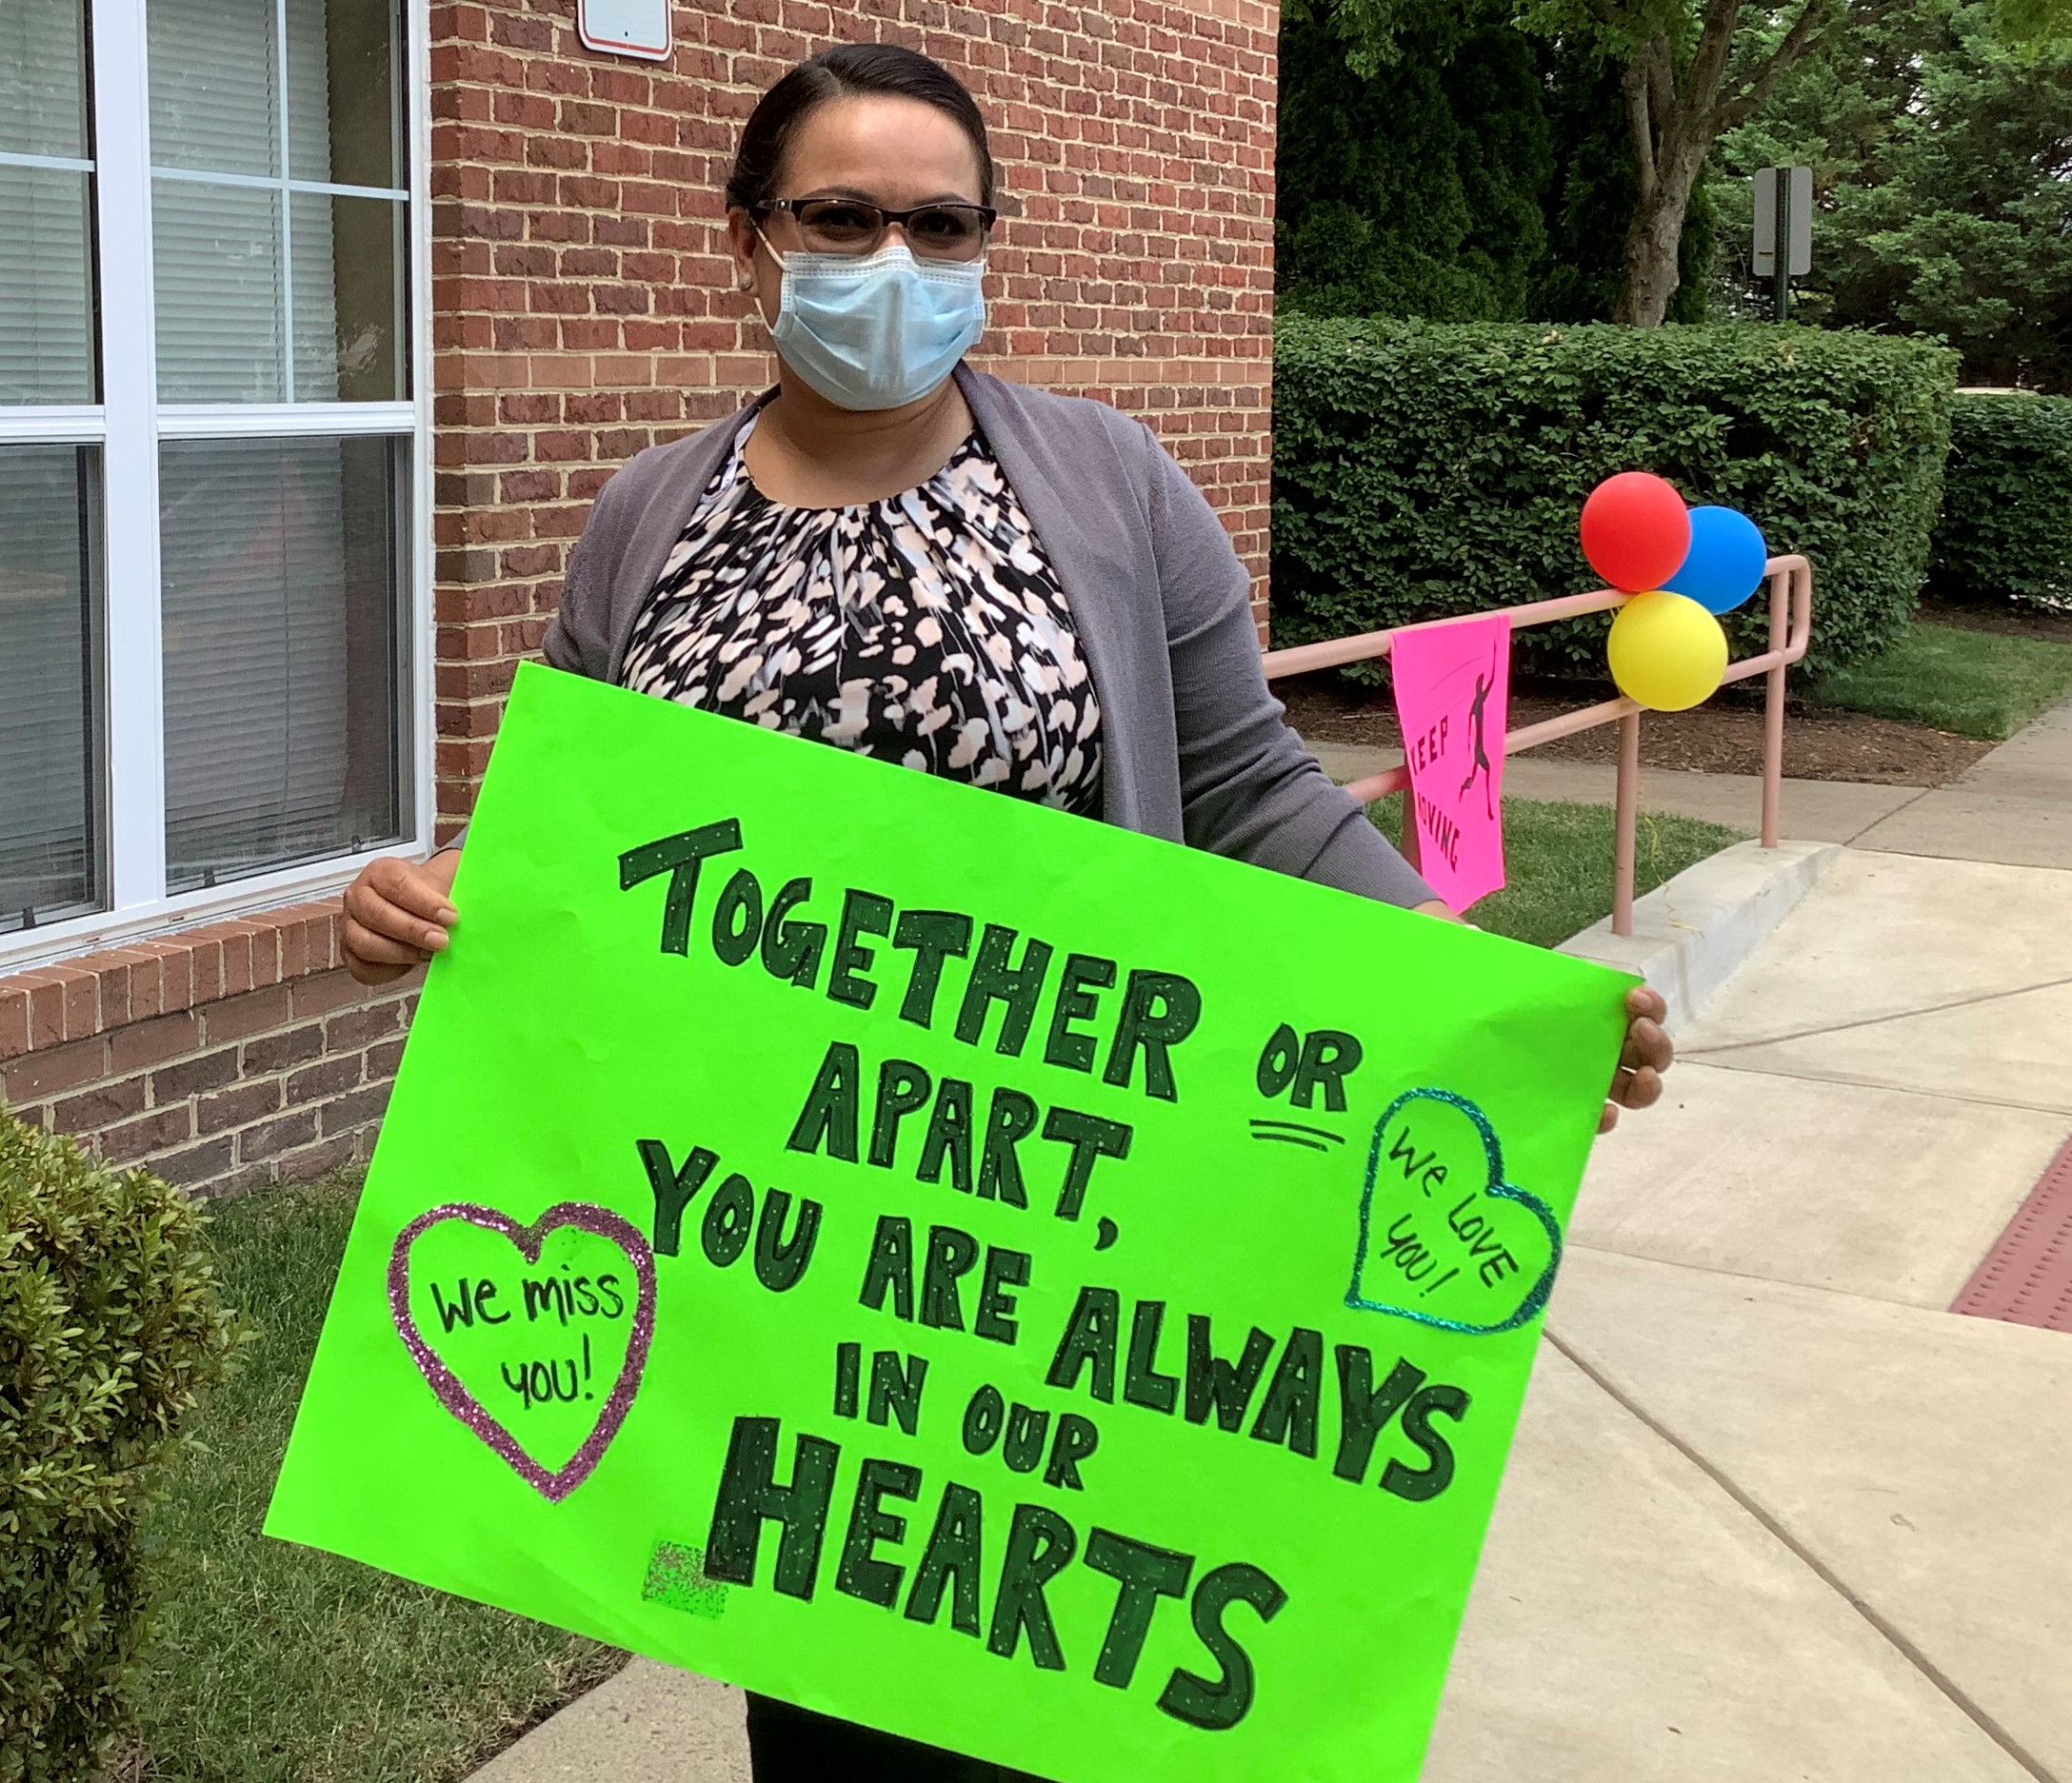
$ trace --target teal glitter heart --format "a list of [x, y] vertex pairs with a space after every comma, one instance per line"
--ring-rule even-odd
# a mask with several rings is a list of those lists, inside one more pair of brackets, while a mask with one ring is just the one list
[[[1501, 1143], [1487, 1117], [1476, 1103], [1453, 1092], [1436, 1087], [1408, 1090], [1392, 1101], [1376, 1124], [1366, 1165], [1360, 1209], [1358, 1245], [1345, 1303], [1350, 1308], [1403, 1317], [1429, 1327], [1468, 1336], [1491, 1336], [1517, 1329], [1540, 1315], [1549, 1298], [1562, 1256], [1563, 1240], [1559, 1222], [1545, 1200], [1505, 1179]], [[1370, 1254], [1374, 1210], [1385, 1131], [1404, 1110], [1421, 1100], [1445, 1105], [1465, 1116], [1480, 1136], [1486, 1165], [1485, 1179], [1474, 1199], [1511, 1202], [1527, 1209], [1544, 1231], [1549, 1246], [1548, 1259], [1514, 1312], [1501, 1321], [1490, 1323], [1465, 1322], [1414, 1307], [1368, 1298], [1362, 1292]]]

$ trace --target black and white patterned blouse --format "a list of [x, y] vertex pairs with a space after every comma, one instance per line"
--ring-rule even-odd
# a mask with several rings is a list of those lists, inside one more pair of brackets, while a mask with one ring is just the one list
[[756, 488], [743, 462], [751, 418], [667, 560], [629, 639], [620, 678], [627, 687], [1083, 814], [1098, 811], [1101, 772], [1100, 710], [1066, 603], [1027, 517], [981, 435], [975, 431], [928, 482], [887, 499], [831, 509], [779, 505]]

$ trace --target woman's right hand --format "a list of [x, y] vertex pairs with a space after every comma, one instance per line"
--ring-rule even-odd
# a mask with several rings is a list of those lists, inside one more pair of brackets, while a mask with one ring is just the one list
[[458, 914], [448, 898], [460, 858], [459, 849], [446, 849], [421, 863], [397, 857], [380, 858], [365, 866], [345, 893], [344, 962], [353, 978], [365, 985], [388, 983], [422, 964], [446, 947]]

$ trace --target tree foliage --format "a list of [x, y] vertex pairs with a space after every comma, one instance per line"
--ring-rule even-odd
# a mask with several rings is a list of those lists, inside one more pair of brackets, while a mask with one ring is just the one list
[[[1765, 41], [1757, 28], [1775, 19], [1777, 10], [1745, 0], [1292, 0], [1284, 12], [1283, 105], [1286, 111], [1290, 63], [1301, 72], [1305, 58], [1288, 55], [1288, 40], [1322, 39], [1352, 79], [1394, 87], [1451, 67], [1494, 67], [1519, 28], [1542, 43], [1543, 91], [1553, 92], [1550, 75], [1592, 94], [1600, 103], [1585, 133], [1589, 161], [1555, 153], [1566, 186], [1618, 187], [1601, 177], [1612, 155], [1624, 164], [1615, 317], [1647, 325], [1692, 310], [1690, 301], [1672, 309], [1689, 267], [1687, 226], [1695, 203], [1703, 238], [1705, 214], [1703, 193], [1707, 158], [1716, 137], [1762, 103], [1783, 72], [1848, 11], [1852, 0], [1794, 0], [1782, 30]], [[1383, 160], [1404, 151], [1385, 122], [1376, 152]], [[2002, 0], [2003, 4], [2054, 7], [2072, 0]], [[1482, 129], [1480, 118], [1461, 119], [1470, 137]], [[1428, 82], [1415, 96], [1434, 98]]]
[[[1519, 31], [1498, 0], [1442, 0], [1398, 19], [1383, 39], [1364, 38], [1344, 8], [1288, 7], [1282, 29], [1277, 263], [1285, 306], [1316, 314], [1384, 315], [1454, 321], [1607, 319], [1619, 296], [1621, 249], [1636, 188], [1622, 116], [1618, 70], [1593, 54]], [[1709, 203], [1700, 194], [1682, 243], [1685, 281], [1671, 313], [1676, 320], [1700, 320], [1706, 295], [1712, 241]]]
[[1624, 237], [1617, 320], [1648, 327], [1663, 321], [1681, 284], [1680, 244], [1688, 208], [1701, 187], [1715, 141], [1759, 108], [1788, 70], [1847, 21], [1852, 0], [1801, 0], [1782, 10], [1752, 0], [1529, 0], [1520, 16], [1524, 27], [1588, 49], [1620, 68], [1620, 88], [1635, 180], [1635, 198]]
[[[1624, 279], [1624, 243], [1638, 202], [1639, 180], [1627, 139], [1620, 68], [1581, 44], [1544, 40], [1539, 46], [1544, 99], [1557, 146], [1558, 172], [1547, 201], [1548, 249], [1525, 312], [1533, 319], [1570, 323], [1611, 319], [1618, 309]], [[1676, 293], [1668, 300], [1665, 319], [1682, 324], [1706, 320], [1716, 245], [1715, 208], [1709, 177], [1700, 175], [1683, 218]]]
[[[2072, 391], [2072, 30], [2052, 36], [2041, 5], [2008, 13], [1980, 0], [1863, 0], [1850, 36], [1809, 58], [1754, 117], [1721, 142], [1722, 171], [1742, 177], [1765, 165], [1810, 164], [1816, 179], [1813, 270], [1803, 286], [1803, 315], [1833, 325], [1942, 334], [1962, 351], [1965, 381]], [[1744, 243], [1749, 201], [1743, 179], [1723, 182], [1732, 241]], [[1727, 302], [1748, 301], [1742, 248], [1725, 267]]]
[[2072, 35], [2072, 0], [1999, 0], [1996, 10], [1996, 25], [2002, 41], [2017, 45], [2044, 43], [2053, 38]]
[[2072, 0], [1289, 0], [1283, 37], [1282, 261], [1284, 288], [1296, 308], [1464, 320], [1700, 319], [1715, 219], [1739, 268], [1723, 283], [1727, 313], [1768, 313], [1746, 278], [1750, 172], [1763, 166], [1809, 161], [1817, 170], [1815, 274], [1803, 287], [1805, 320], [1945, 335], [1962, 351], [1966, 378], [2072, 390]]
[[1331, 20], [1291, 20], [1282, 32], [1280, 141], [1277, 165], [1280, 277], [1300, 307], [1322, 313], [1380, 314], [1466, 320], [1524, 316], [1528, 287], [1547, 247], [1541, 199], [1553, 174], [1553, 151], [1531, 44], [1503, 24], [1472, 20], [1465, 7], [1436, 8], [1422, 24], [1389, 35], [1386, 62], [1368, 45], [1364, 72], [1345, 33]]

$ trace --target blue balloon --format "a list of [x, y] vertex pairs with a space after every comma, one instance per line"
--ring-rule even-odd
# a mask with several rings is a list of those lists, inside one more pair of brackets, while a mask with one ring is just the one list
[[1768, 552], [1758, 527], [1743, 513], [1724, 506], [1705, 505], [1690, 508], [1691, 543], [1683, 565], [1663, 585], [1668, 589], [1685, 596], [1718, 615], [1743, 604], [1763, 582]]

